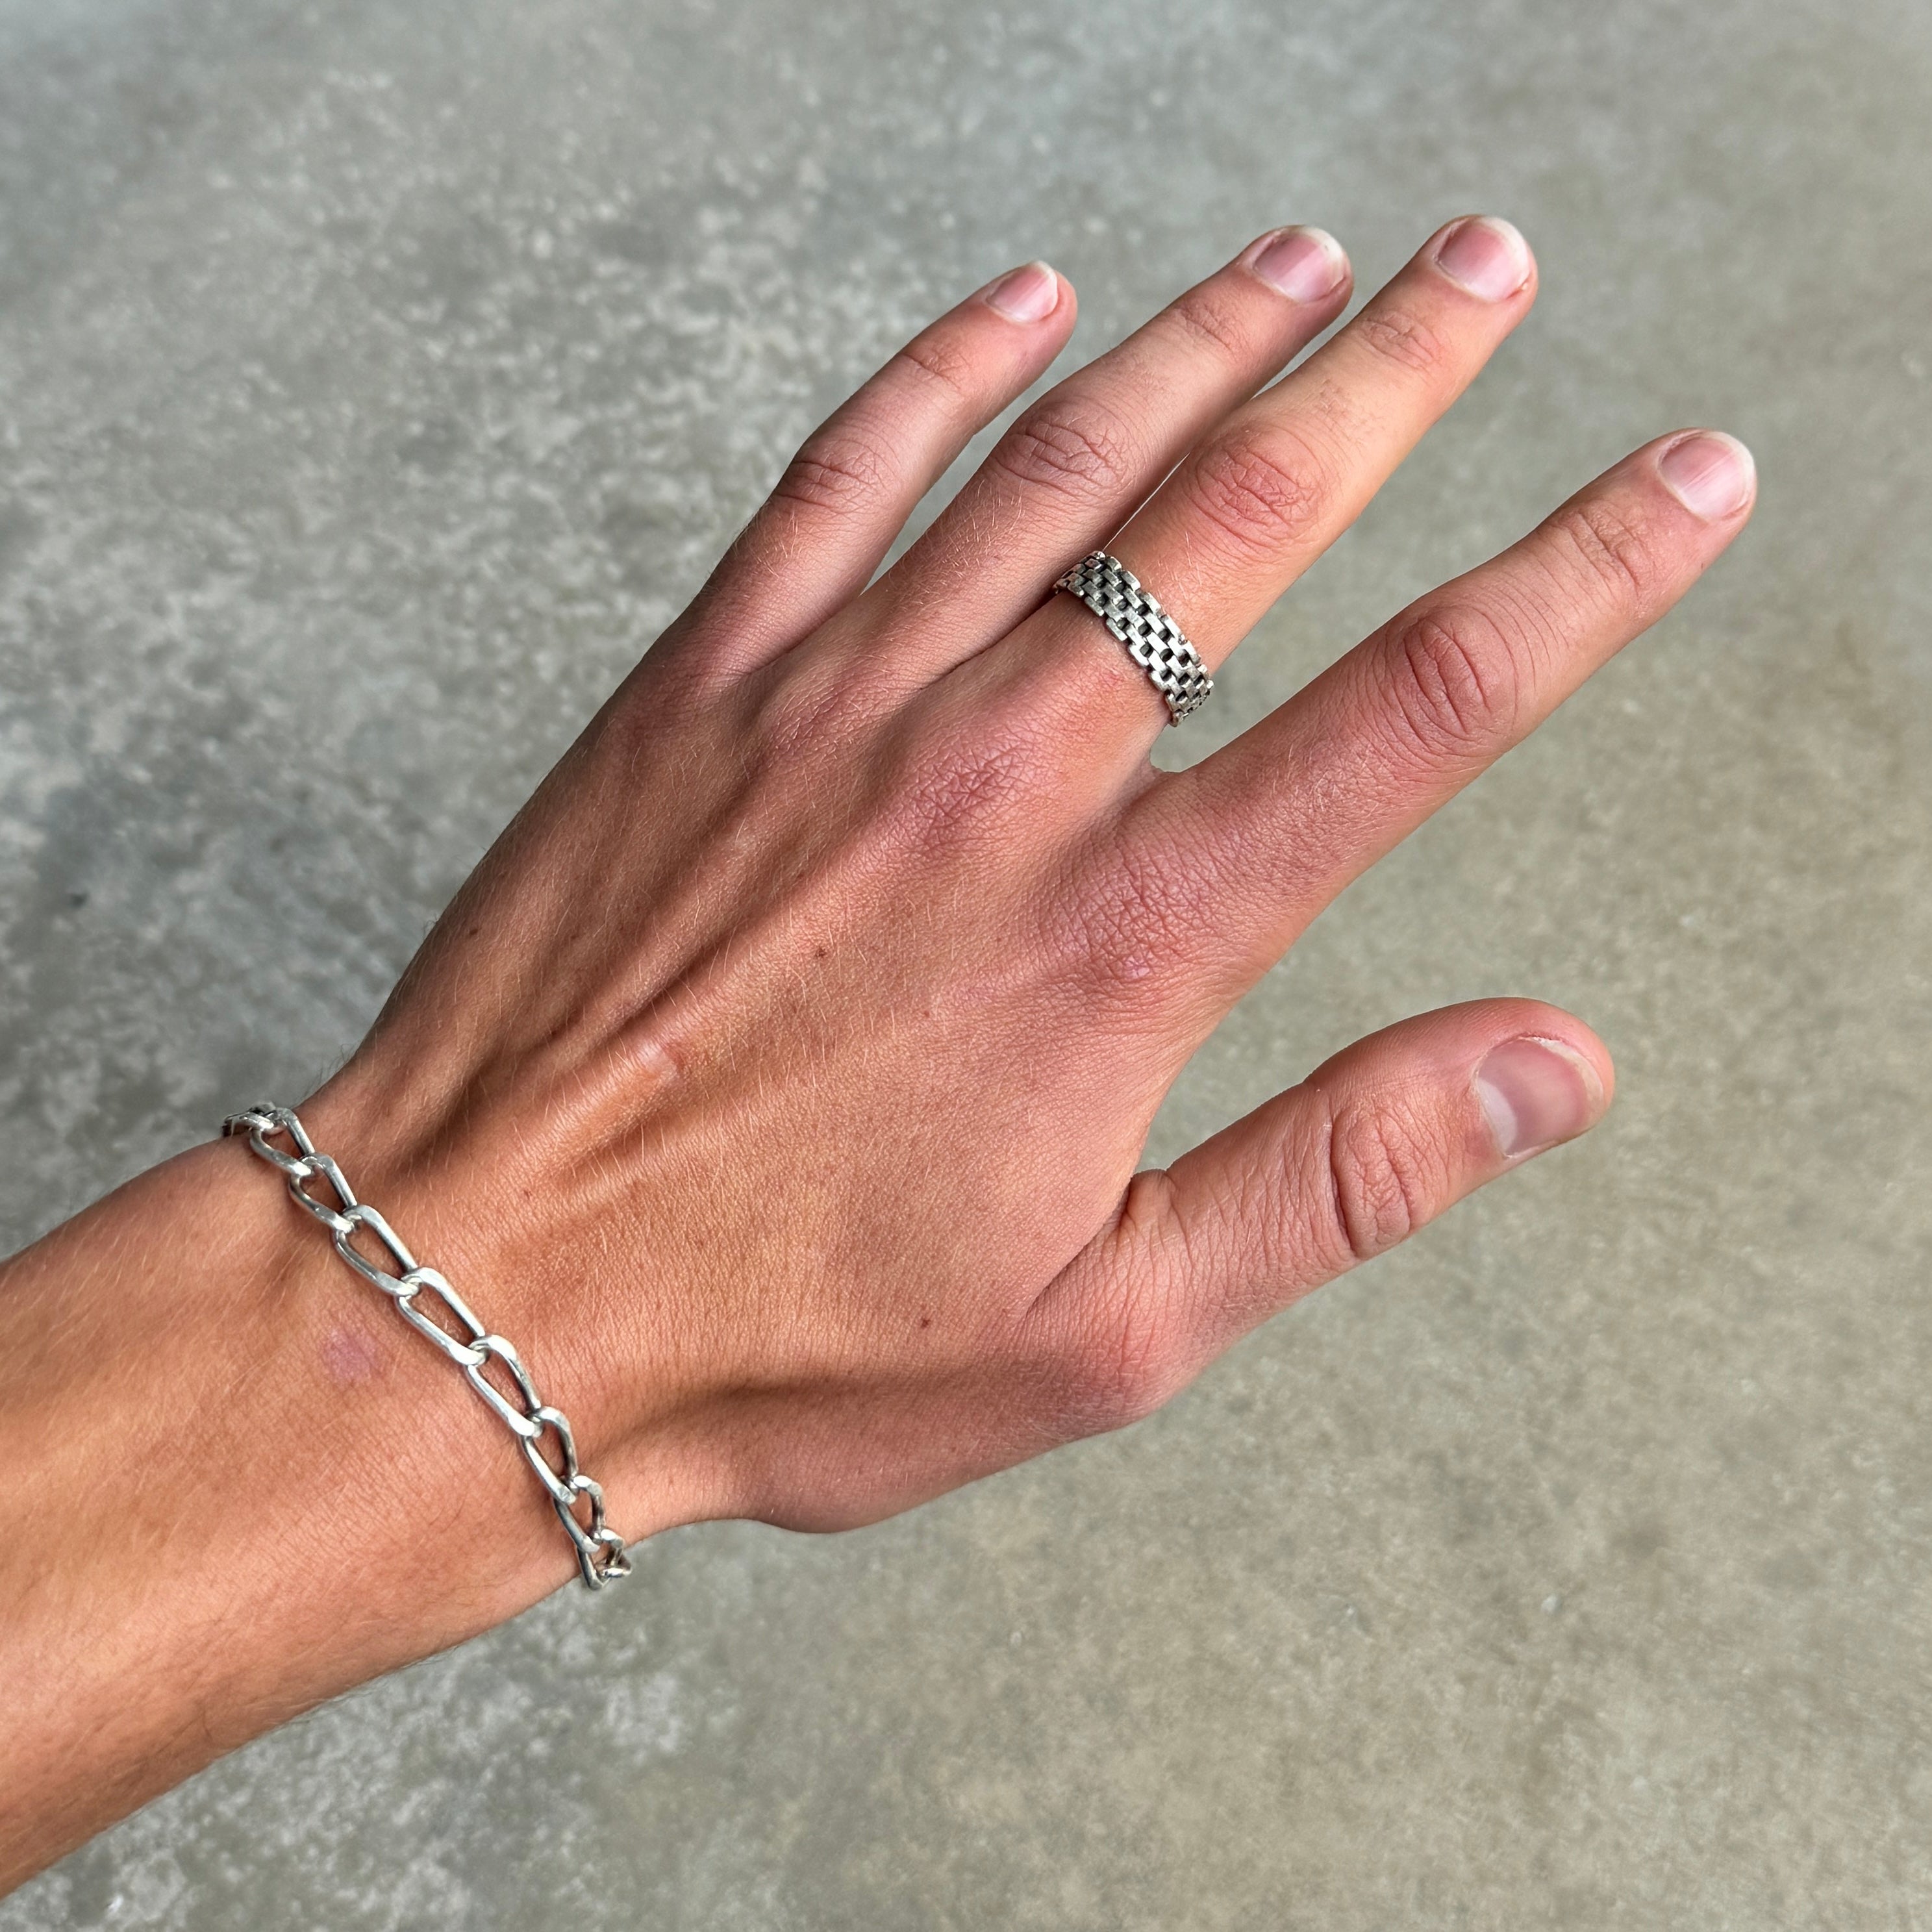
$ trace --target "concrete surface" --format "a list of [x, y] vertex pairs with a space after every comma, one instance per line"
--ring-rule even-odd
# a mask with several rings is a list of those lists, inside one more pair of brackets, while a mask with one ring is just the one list
[[1010, 262], [1044, 253], [1078, 282], [1090, 352], [1269, 223], [1321, 220], [1377, 281], [1441, 218], [1477, 206], [1516, 218], [1543, 261], [1540, 310], [1352, 537], [1255, 636], [1181, 757], [1240, 727], [1413, 591], [1497, 547], [1629, 444], [1681, 421], [1718, 422], [1754, 444], [1765, 481], [1754, 530], [1679, 613], [1337, 907], [1198, 1057], [1156, 1129], [1168, 1156], [1372, 1025], [1480, 992], [1532, 992], [1573, 1004], [1618, 1051], [1624, 1087], [1610, 1124], [1261, 1334], [1162, 1416], [866, 1534], [819, 1542], [731, 1526], [666, 1538], [622, 1594], [562, 1596], [494, 1637], [374, 1688], [221, 1764], [0, 1906], [0, 1928], [895, 1928], [1891, 1927], [1932, 1923], [1932, 1298], [1930, 1294], [1932, 578], [1932, 16], [1918, 0], [1605, 1], [1029, 0], [802, 6], [786, 0], [0, 0], [0, 1229], [16, 1242], [260, 1092], [298, 1092], [350, 1044], [445, 896], [632, 656], [682, 602], [806, 426], [914, 323]]

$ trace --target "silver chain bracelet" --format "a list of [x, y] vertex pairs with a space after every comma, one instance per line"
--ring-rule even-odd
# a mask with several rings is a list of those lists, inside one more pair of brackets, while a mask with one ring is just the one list
[[[632, 1572], [623, 1537], [606, 1525], [602, 1489], [579, 1468], [572, 1431], [562, 1412], [543, 1402], [527, 1369], [508, 1340], [488, 1331], [442, 1274], [420, 1264], [378, 1210], [358, 1201], [338, 1162], [318, 1150], [292, 1110], [259, 1105], [230, 1117], [224, 1124], [224, 1136], [246, 1135], [251, 1151], [281, 1172], [292, 1199], [331, 1232], [336, 1253], [368, 1282], [386, 1294], [399, 1314], [461, 1370], [472, 1389], [514, 1434], [574, 1546], [584, 1582], [593, 1591]], [[367, 1260], [351, 1244], [358, 1228], [368, 1228], [401, 1270], [393, 1274]], [[430, 1296], [466, 1333], [454, 1334], [417, 1304]], [[514, 1400], [505, 1395], [484, 1373], [494, 1361], [513, 1384]], [[305, 1183], [320, 1178], [336, 1198], [334, 1206], [308, 1192]], [[554, 1436], [562, 1467], [554, 1467], [540, 1446], [546, 1432]], [[269, 1143], [274, 1134], [286, 1135], [294, 1150], [287, 1153]], [[578, 1513], [587, 1504], [587, 1520]]]

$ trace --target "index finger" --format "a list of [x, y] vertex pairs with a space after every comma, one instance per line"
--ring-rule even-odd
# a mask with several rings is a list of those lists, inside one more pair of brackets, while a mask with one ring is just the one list
[[1744, 445], [1719, 432], [1694, 430], [1661, 438], [1624, 458], [1504, 554], [1421, 598], [1230, 746], [1144, 796], [1130, 836], [1162, 853], [1188, 852], [1216, 878], [1219, 912], [1214, 944], [1233, 953], [1245, 975], [1264, 971], [1327, 902], [1535, 727], [1614, 653], [1664, 615], [1738, 533], [1755, 501], [1755, 467]]

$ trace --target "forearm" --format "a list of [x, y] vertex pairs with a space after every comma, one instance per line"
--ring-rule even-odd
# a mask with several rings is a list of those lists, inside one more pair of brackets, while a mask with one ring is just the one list
[[457, 1378], [337, 1261], [322, 1232], [294, 1209], [274, 1178], [235, 1142], [200, 1147], [138, 1178], [0, 1268], [0, 1356], [8, 1365], [0, 1436], [0, 1708], [6, 1712], [8, 1772], [0, 1781], [0, 1892], [216, 1756], [334, 1694], [487, 1628], [541, 1596], [568, 1571], [568, 1548], [508, 1453], [497, 1482], [476, 1479], [478, 1456], [496, 1453], [482, 1411]]

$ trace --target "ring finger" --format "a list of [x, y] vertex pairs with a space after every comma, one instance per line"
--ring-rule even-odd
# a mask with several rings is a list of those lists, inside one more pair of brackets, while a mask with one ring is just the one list
[[922, 682], [1003, 638], [1040, 602], [1042, 587], [1072, 559], [1116, 529], [1194, 442], [1328, 326], [1346, 304], [1351, 285], [1347, 258], [1332, 238], [1318, 229], [1293, 226], [1268, 232], [1107, 353], [1069, 376], [1022, 412], [944, 512], [861, 601], [866, 621], [832, 648], [868, 656], [879, 638], [890, 635], [891, 671]]
[[[1284, 590], [1350, 525], [1420, 436], [1463, 391], [1534, 300], [1534, 262], [1520, 234], [1506, 222], [1473, 216], [1448, 224], [1331, 342], [1274, 387], [1237, 409], [1194, 448], [1107, 546], [1172, 615], [1211, 669], [1222, 660]], [[1095, 616], [1070, 597], [1058, 597], [1030, 617], [981, 676], [1023, 682], [1037, 704], [1042, 664], [1070, 707], [1086, 718], [1082, 734], [1137, 763], [1167, 714], [1159, 694]]]

